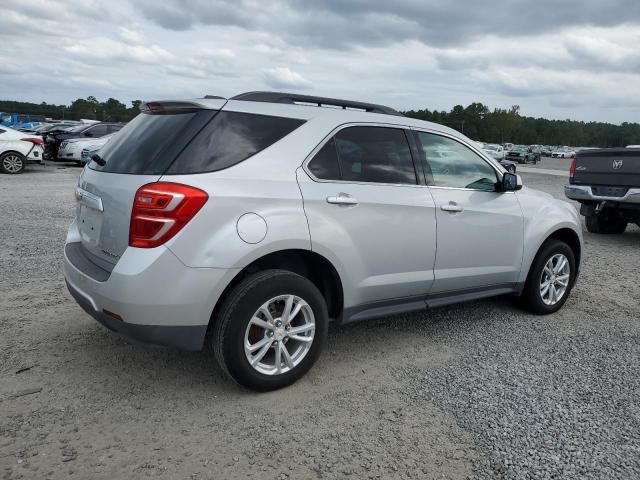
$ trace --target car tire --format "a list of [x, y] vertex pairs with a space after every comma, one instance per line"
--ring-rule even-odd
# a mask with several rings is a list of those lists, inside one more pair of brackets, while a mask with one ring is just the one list
[[601, 213], [585, 216], [585, 224], [587, 229], [590, 233], [603, 234], [621, 234], [625, 232], [628, 224], [625, 220], [615, 213], [599, 212]]
[[[574, 253], [566, 243], [555, 239], [548, 239], [540, 248], [530, 268], [521, 297], [521, 305], [530, 312], [539, 315], [551, 314], [559, 310], [565, 303], [572, 289], [576, 275], [576, 266]], [[549, 290], [545, 291], [544, 281], [549, 278], [547, 270], [550, 261], [553, 266], [554, 259], [560, 260], [562, 257], [566, 260], [566, 270], [562, 270], [562, 275], [557, 274], [553, 269], [553, 281], [549, 285]], [[561, 296], [556, 300], [549, 302], [552, 293], [551, 288], [555, 291], [556, 287], [563, 288]], [[562, 286], [557, 282], [566, 281], [566, 286]], [[563, 278], [566, 274], [569, 277]]]
[[[292, 272], [283, 270], [266, 270], [249, 276], [240, 281], [225, 298], [215, 315], [212, 344], [216, 359], [226, 374], [240, 385], [256, 391], [270, 391], [290, 385], [307, 373], [317, 360], [325, 343], [328, 329], [328, 314], [325, 300], [318, 288], [308, 279]], [[300, 310], [293, 318], [289, 329], [285, 331], [286, 325], [275, 326], [283, 320], [289, 297], [294, 297], [292, 304], [301, 305]], [[289, 330], [306, 328], [303, 335], [282, 336]], [[301, 337], [313, 339], [302, 341], [292, 339]], [[265, 304], [270, 313], [268, 317], [264, 310]], [[263, 328], [263, 324], [269, 324], [271, 329]], [[277, 370], [267, 371], [270, 366]], [[276, 310], [282, 306], [282, 313]], [[312, 321], [314, 328], [309, 327]]]
[[0, 172], [6, 174], [17, 174], [21, 173], [25, 170], [26, 166], [26, 158], [22, 154], [15, 152], [6, 152], [0, 156]]

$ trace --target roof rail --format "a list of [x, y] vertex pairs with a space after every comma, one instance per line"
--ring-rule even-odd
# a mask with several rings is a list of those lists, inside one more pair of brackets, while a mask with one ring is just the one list
[[340, 107], [343, 109], [354, 109], [361, 110], [372, 113], [379, 113], [391, 115], [402, 116], [401, 113], [389, 107], [362, 102], [306, 95], [279, 92], [257, 91], [253, 91], [237, 95], [231, 98], [231, 100], [236, 100], [273, 103], [300, 104], [314, 104], [318, 106], [329, 106]]

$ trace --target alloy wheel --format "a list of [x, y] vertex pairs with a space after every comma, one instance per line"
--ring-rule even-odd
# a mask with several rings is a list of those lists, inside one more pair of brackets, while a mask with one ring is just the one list
[[17, 173], [21, 171], [23, 167], [23, 161], [21, 157], [17, 155], [13, 154], [9, 154], [3, 158], [2, 163], [4, 170], [10, 173]]
[[303, 360], [310, 350], [314, 339], [315, 329], [315, 319], [312, 309], [306, 301], [296, 295], [280, 295], [265, 302], [253, 315], [245, 331], [244, 346], [245, 355], [250, 365], [257, 371], [266, 375], [278, 375], [291, 371]]
[[540, 282], [540, 294], [543, 302], [547, 305], [555, 305], [563, 298], [569, 286], [570, 276], [570, 265], [569, 261], [565, 255], [559, 253], [551, 256], [547, 261], [542, 271]]

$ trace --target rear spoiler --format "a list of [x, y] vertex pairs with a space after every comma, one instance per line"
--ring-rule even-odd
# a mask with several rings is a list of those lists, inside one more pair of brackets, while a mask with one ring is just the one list
[[164, 101], [165, 100], [145, 102], [141, 103], [139, 108], [142, 113], [158, 113], [181, 112], [185, 112], [199, 110], [220, 110], [227, 102], [227, 100], [221, 97], [216, 98], [206, 97], [202, 99], [198, 99], [182, 101], [183, 100], [177, 101], [172, 100]]

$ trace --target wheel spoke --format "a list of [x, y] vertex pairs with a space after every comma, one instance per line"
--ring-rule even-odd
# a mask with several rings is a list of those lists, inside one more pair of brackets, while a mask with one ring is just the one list
[[274, 320], [268, 308], [268, 305], [263, 305], [260, 309], [260, 313], [261, 313], [266, 317], [267, 321], [273, 324]]
[[550, 288], [550, 299], [551, 303], [555, 303], [556, 299], [556, 290], [555, 285], [552, 284]]
[[316, 328], [314, 324], [303, 324], [305, 325], [294, 327], [292, 327], [288, 332], [289, 335], [296, 335], [302, 333], [309, 332], [307, 331], [312, 331]]
[[281, 357], [282, 349], [282, 343], [279, 343], [276, 348], [275, 351], [275, 361], [276, 373], [281, 373], [281, 367], [282, 361]]
[[290, 324], [296, 317], [298, 315], [302, 308], [302, 303], [300, 302], [295, 305], [295, 306], [289, 316], [287, 322], [283, 322], [287, 325]]
[[271, 346], [272, 342], [271, 339], [269, 342], [265, 344], [262, 348], [251, 360], [251, 365], [254, 366], [259, 363], [266, 354]]
[[249, 344], [247, 347], [249, 351], [253, 353], [254, 352], [265, 346], [266, 344], [270, 344], [273, 340], [269, 337], [266, 337], [254, 344]]
[[549, 291], [551, 287], [551, 286], [549, 282], [547, 282], [547, 285], [543, 288], [541, 290], [541, 297], [545, 297]]
[[273, 330], [274, 326], [272, 324], [267, 322], [263, 320], [258, 317], [254, 316], [251, 321], [251, 324], [256, 325], [266, 330]]
[[308, 343], [313, 341], [313, 337], [309, 337], [297, 335], [289, 335], [289, 339], [298, 341]]
[[555, 274], [562, 272], [567, 262], [566, 257], [562, 256], [558, 261], [555, 268], [554, 269], [554, 273], [557, 273]]
[[286, 365], [290, 368], [294, 367], [293, 361], [287, 349], [286, 344], [282, 343], [280, 344], [280, 348], [282, 351], [282, 356], [284, 357], [284, 361]]
[[290, 316], [293, 305], [294, 300], [294, 296], [293, 295], [289, 295], [286, 299], [281, 319], [284, 325], [288, 324], [290, 320]]

